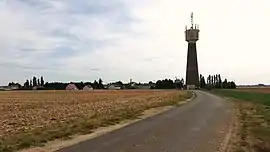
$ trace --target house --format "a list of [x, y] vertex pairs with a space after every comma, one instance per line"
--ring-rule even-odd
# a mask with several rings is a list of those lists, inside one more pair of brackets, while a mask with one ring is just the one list
[[66, 87], [66, 90], [78, 90], [78, 89], [75, 84], [70, 83], [70, 85], [69, 83]]
[[134, 89], [150, 89], [155, 86], [152, 86], [155, 84], [143, 83], [136, 83], [134, 82], [130, 84], [131, 88]]
[[7, 86], [0, 86], [0, 91], [7, 91], [11, 89]]
[[10, 86], [0, 86], [0, 90], [3, 91], [7, 91], [16, 90], [20, 88], [20, 86], [18, 85], [12, 85]]
[[44, 90], [44, 86], [35, 86], [31, 88], [33, 89], [31, 90]]
[[112, 84], [108, 86], [108, 89], [111, 90], [121, 90], [121, 87], [115, 84]]
[[131, 82], [130, 85], [131, 87], [135, 87], [136, 85], [136, 83], [135, 82]]
[[12, 85], [11, 85], [8, 87], [12, 90], [16, 90], [20, 88], [20, 86], [16, 84]]
[[91, 85], [87, 85], [83, 87], [84, 92], [85, 91], [89, 91], [93, 90], [93, 87]]
[[144, 85], [140, 85], [139, 84], [138, 89], [151, 89], [151, 85], [143, 84]]

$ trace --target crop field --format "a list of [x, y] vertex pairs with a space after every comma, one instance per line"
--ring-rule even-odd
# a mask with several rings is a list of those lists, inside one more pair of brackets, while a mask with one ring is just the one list
[[123, 120], [128, 119], [133, 119], [137, 117], [145, 110], [160, 106], [175, 105], [180, 101], [191, 97], [191, 93], [182, 91], [172, 90], [158, 90], [142, 90], [138, 91], [130, 90], [122, 91], [93, 91], [89, 92], [77, 91], [34, 91], [0, 92], [0, 151], [12, 151], [33, 146], [41, 146], [48, 141], [60, 138], [67, 138], [72, 135], [77, 134], [84, 134], [91, 133], [92, 130], [101, 126], [106, 126], [118, 123]]
[[258, 87], [256, 88], [252, 87], [254, 88], [238, 88], [237, 91], [241, 91], [252, 92], [262, 93], [266, 93], [270, 94], [270, 87]]

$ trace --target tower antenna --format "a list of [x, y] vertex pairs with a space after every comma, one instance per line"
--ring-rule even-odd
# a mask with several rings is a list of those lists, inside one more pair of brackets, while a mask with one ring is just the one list
[[191, 14], [191, 27], [193, 30], [193, 11]]

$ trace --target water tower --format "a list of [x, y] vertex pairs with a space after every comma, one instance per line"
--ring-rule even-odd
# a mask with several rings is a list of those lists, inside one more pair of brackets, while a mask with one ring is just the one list
[[188, 30], [186, 26], [186, 30], [185, 32], [186, 40], [188, 43], [188, 51], [187, 58], [186, 77], [186, 85], [187, 89], [192, 89], [199, 88], [199, 80], [198, 65], [197, 58], [196, 41], [200, 40], [199, 39], [199, 28], [197, 24], [194, 25], [193, 20], [193, 13], [191, 13], [191, 26]]

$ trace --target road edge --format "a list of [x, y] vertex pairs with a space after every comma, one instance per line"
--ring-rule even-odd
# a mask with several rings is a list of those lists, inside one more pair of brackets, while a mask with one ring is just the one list
[[219, 149], [219, 152], [228, 152], [231, 140], [234, 133], [233, 134], [234, 130], [234, 126], [237, 120], [236, 115], [236, 111], [233, 101], [229, 98], [222, 96], [220, 96], [216, 94], [210, 93], [212, 92], [204, 91], [210, 94], [218, 97], [223, 99], [227, 102], [231, 102], [232, 106], [231, 120], [230, 121], [229, 126], [227, 131], [228, 131], [225, 136], [221, 143], [221, 145]]
[[[235, 117], [236, 113], [235, 112], [235, 108], [233, 104], [232, 107], [233, 105], [232, 110], [231, 118], [229, 126], [228, 131], [225, 136], [224, 141], [223, 139], [222, 145], [220, 151], [223, 152], [227, 152], [229, 150], [229, 146], [231, 142], [234, 130], [234, 126], [236, 122], [237, 121]], [[225, 98], [226, 101], [231, 102], [233, 101], [229, 101], [227, 100], [229, 99]]]

